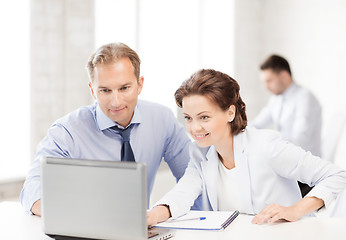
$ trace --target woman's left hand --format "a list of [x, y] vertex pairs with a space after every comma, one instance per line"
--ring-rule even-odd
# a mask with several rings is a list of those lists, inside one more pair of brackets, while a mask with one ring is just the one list
[[300, 199], [297, 203], [289, 207], [284, 207], [280, 205], [276, 204], [271, 204], [265, 208], [253, 218], [252, 223], [256, 224], [271, 223], [275, 222], [282, 219], [289, 221], [296, 221], [303, 216], [324, 206], [324, 202], [322, 199], [315, 197], [305, 197]]
[[284, 207], [280, 205], [276, 204], [271, 204], [265, 208], [253, 218], [252, 223], [254, 224], [273, 223], [281, 219], [283, 219], [289, 221], [296, 221], [301, 217], [299, 213], [299, 212], [294, 206], [288, 207]]

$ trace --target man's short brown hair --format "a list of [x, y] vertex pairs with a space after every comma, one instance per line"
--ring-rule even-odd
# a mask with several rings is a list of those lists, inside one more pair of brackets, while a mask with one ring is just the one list
[[292, 76], [291, 71], [288, 61], [284, 58], [278, 55], [271, 55], [260, 65], [260, 69], [263, 70], [271, 69], [272, 70], [276, 73], [278, 73], [282, 71], [283, 70], [287, 71], [289, 74], [290, 76], [291, 74]]
[[125, 44], [121, 43], [110, 43], [105, 45], [104, 45], [97, 49], [89, 58], [87, 65], [88, 74], [91, 81], [95, 80], [94, 79], [94, 71], [97, 65], [105, 65], [114, 63], [118, 60], [122, 58], [129, 58], [134, 68], [134, 73], [138, 81], [140, 72], [140, 59], [136, 52], [129, 47]]

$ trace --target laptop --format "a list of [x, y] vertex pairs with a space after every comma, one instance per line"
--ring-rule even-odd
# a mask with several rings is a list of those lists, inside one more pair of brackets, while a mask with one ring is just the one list
[[45, 234], [56, 239], [111, 239], [134, 240], [147, 240], [168, 239], [174, 235], [174, 230], [152, 228], [148, 230], [147, 223], [147, 186], [146, 167], [143, 163], [72, 159], [49, 157], [42, 157], [41, 162], [41, 204], [43, 228]]

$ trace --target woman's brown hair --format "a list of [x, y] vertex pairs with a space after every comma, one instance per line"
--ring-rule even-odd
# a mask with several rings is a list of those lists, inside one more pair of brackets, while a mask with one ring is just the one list
[[239, 133], [244, 130], [247, 125], [246, 106], [241, 98], [239, 93], [240, 87], [236, 80], [224, 73], [210, 69], [201, 69], [192, 75], [188, 80], [184, 81], [180, 87], [176, 90], [175, 95], [175, 99], [177, 104], [181, 109], [182, 103], [184, 97], [192, 95], [202, 95], [207, 97], [216, 104], [224, 111], [228, 110], [231, 105], [234, 105], [236, 109], [235, 117], [231, 123], [231, 130], [233, 135], [237, 135]]

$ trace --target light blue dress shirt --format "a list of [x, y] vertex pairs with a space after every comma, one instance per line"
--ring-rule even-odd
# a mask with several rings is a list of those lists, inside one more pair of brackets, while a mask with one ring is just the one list
[[[47, 135], [40, 143], [34, 161], [28, 174], [20, 196], [21, 202], [25, 209], [29, 211], [34, 203], [41, 198], [40, 189], [40, 158], [43, 156], [50, 156], [68, 158], [91, 159], [120, 161], [122, 142], [121, 136], [114, 130], [109, 128], [117, 124], [106, 116], [96, 102], [95, 105], [82, 107], [57, 120], [49, 129]], [[150, 195], [153, 185], [156, 173], [159, 167], [162, 157], [166, 161], [177, 180], [182, 177], [189, 162], [189, 157], [188, 148], [190, 141], [183, 126], [179, 124], [172, 112], [168, 108], [161, 105], [145, 101], [139, 100], [135, 109], [131, 122], [134, 126], [131, 132], [130, 141], [136, 161], [146, 163], [147, 167], [148, 187], [148, 196]]]

